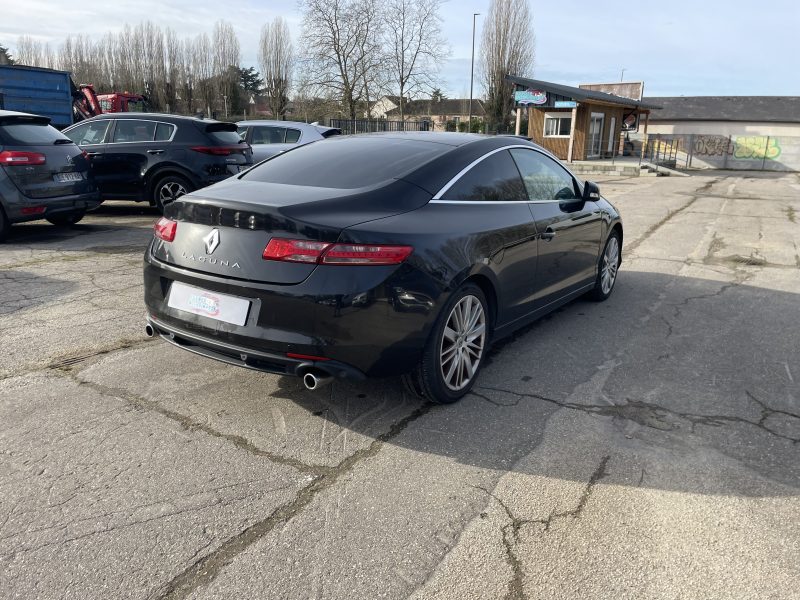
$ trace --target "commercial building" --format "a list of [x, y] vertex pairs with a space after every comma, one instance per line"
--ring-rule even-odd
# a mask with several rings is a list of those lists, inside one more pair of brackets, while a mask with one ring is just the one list
[[[509, 75], [506, 79], [515, 84], [517, 102], [528, 110], [528, 137], [560, 158], [568, 161], [610, 157], [622, 153], [624, 148], [622, 135], [624, 129], [636, 129], [641, 121], [642, 131], [646, 133], [647, 121], [651, 111], [661, 108], [658, 104], [640, 99], [643, 86], [640, 82], [623, 84], [599, 84], [575, 87]], [[630, 98], [619, 94], [632, 89], [637, 91]], [[614, 89], [617, 93], [608, 93], [602, 89]]]

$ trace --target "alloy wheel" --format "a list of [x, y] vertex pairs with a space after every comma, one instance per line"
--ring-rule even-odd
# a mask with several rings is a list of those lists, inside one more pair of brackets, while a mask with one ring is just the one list
[[440, 350], [440, 369], [445, 384], [450, 390], [457, 391], [464, 389], [471, 381], [479, 366], [483, 354], [486, 337], [486, 318], [484, 309], [480, 300], [472, 295], [467, 295], [454, 306], [447, 320], [442, 338]]
[[186, 194], [187, 192], [185, 188], [181, 183], [174, 181], [168, 181], [161, 186], [159, 190], [159, 199], [162, 205], [162, 206], [167, 204]]
[[609, 240], [604, 253], [601, 274], [601, 289], [604, 294], [609, 294], [614, 284], [617, 274], [619, 263], [619, 243], [616, 236], [612, 236]]

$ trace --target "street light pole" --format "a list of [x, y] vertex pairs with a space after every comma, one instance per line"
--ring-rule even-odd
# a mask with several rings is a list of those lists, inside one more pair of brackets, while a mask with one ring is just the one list
[[624, 68], [622, 68], [621, 73], [620, 82], [622, 82], [624, 77], [624, 73], [626, 69]]
[[469, 109], [468, 125], [467, 132], [471, 132], [472, 109], [473, 91], [474, 69], [474, 61], [475, 39], [476, 21], [476, 17], [480, 15], [480, 13], [473, 13], [472, 47], [471, 66], [470, 88]]

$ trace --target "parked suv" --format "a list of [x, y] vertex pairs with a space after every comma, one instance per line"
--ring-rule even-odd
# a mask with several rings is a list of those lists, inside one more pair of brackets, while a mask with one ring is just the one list
[[69, 139], [50, 125], [50, 118], [19, 112], [0, 110], [0, 242], [5, 238], [12, 223], [45, 219], [56, 225], [72, 225], [81, 220], [87, 210], [98, 207], [101, 201], [85, 154]]
[[236, 124], [163, 114], [133, 113], [112, 113], [94, 117], [66, 129], [64, 133], [89, 155], [102, 199], [127, 199], [147, 202], [160, 208], [184, 194], [220, 181], [250, 166], [253, 162], [250, 146], [238, 136]]
[[239, 135], [252, 147], [254, 161], [257, 162], [298, 146], [341, 134], [341, 129], [322, 126], [317, 124], [309, 124], [301, 122], [266, 120], [251, 120], [237, 122]]

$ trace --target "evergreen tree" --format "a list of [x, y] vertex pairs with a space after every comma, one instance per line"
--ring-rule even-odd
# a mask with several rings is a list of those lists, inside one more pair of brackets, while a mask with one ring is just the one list
[[11, 65], [16, 64], [12, 57], [7, 47], [0, 45], [0, 65]]

